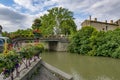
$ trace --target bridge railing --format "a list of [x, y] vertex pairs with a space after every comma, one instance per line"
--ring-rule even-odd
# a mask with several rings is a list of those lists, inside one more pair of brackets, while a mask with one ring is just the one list
[[51, 41], [56, 41], [69, 42], [68, 37], [66, 36], [45, 36], [41, 37], [36, 37], [38, 38], [34, 37], [19, 37], [12, 39], [12, 43], [15, 43], [19, 41], [28, 40], [38, 40]]

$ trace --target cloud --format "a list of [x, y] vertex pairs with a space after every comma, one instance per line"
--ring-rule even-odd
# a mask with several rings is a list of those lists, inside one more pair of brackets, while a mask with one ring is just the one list
[[82, 16], [80, 15], [87, 14], [87, 16], [92, 15], [93, 17], [97, 17], [101, 19], [101, 20], [106, 19], [110, 19], [114, 18], [112, 19], [117, 20], [120, 15], [119, 13], [120, 5], [119, 6], [120, 2], [119, 0], [115, 0], [111, 2], [111, 0], [28, 0], [30, 1], [26, 0], [14, 0], [15, 3], [22, 6], [23, 7], [33, 12], [38, 11], [42, 11], [43, 13], [43, 11], [51, 8], [56, 6], [61, 7], [63, 7], [69, 9], [69, 10], [74, 12], [75, 14], [79, 14], [80, 16], [76, 18], [80, 18]]
[[31, 25], [33, 21], [36, 17], [39, 17], [49, 12], [46, 11], [54, 7], [61, 7], [69, 9], [69, 10], [74, 12], [75, 21], [78, 26], [78, 30], [81, 26], [80, 25], [83, 20], [87, 19], [89, 15], [92, 15], [92, 18], [95, 17], [99, 18], [97, 19], [103, 21], [107, 19], [108, 20], [112, 19], [115, 20], [119, 19], [120, 17], [119, 10], [120, 12], [120, 1], [118, 0], [113, 0], [115, 1], [109, 0], [13, 0], [14, 2], [12, 6], [7, 6], [0, 4], [0, 24], [4, 26], [4, 30], [11, 31], [12, 31], [16, 30], [20, 28], [21, 29], [25, 29], [31, 26]]
[[89, 6], [89, 7], [84, 8], [83, 12], [85, 12], [83, 13], [87, 12], [92, 15], [101, 19], [102, 20], [108, 19], [112, 19], [116, 20], [120, 18], [120, 13], [119, 15], [120, 8], [120, 4], [119, 6], [120, 2], [119, 0], [115, 0], [111, 2], [111, 0], [103, 0], [99, 1], [101, 0], [96, 0], [95, 2], [90, 5]]
[[32, 0], [14, 0], [15, 3], [19, 6], [21, 6], [21, 9], [23, 7], [31, 11], [35, 11], [39, 8], [36, 8], [33, 4]]
[[1, 4], [0, 5], [0, 25], [4, 26], [3, 27], [3, 31], [8, 31], [8, 32], [17, 30], [18, 29], [23, 29], [27, 28], [31, 26], [33, 20], [31, 20], [35, 17], [28, 15], [22, 14], [17, 12], [12, 9]]
[[[51, 7], [55, 6], [55, 2], [52, 1], [51, 3], [51, 0], [14, 0], [14, 1], [16, 4], [17, 5], [21, 7], [22, 9], [22, 7], [29, 11], [30, 13], [34, 12], [32, 13], [45, 10], [45, 8], [49, 9], [49, 7], [53, 6]], [[16, 7], [17, 7], [17, 6], [16, 5]]]

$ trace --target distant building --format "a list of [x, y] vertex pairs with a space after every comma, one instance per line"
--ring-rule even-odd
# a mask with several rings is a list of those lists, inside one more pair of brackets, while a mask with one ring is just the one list
[[81, 25], [83, 26], [81, 27], [90, 26], [91, 26], [95, 28], [99, 31], [105, 30], [103, 31], [113, 30], [120, 27], [120, 19], [115, 22], [114, 23], [112, 19], [108, 24], [107, 19], [105, 22], [97, 21], [97, 18], [96, 18], [93, 20], [91, 20], [91, 15], [89, 20], [87, 20], [83, 21]]
[[2, 36], [2, 26], [0, 24], [0, 36]]

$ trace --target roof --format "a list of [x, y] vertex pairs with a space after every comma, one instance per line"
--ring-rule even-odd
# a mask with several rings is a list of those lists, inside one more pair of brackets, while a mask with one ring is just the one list
[[108, 23], [99, 21], [89, 20], [85, 20], [84, 22], [88, 21], [96, 23], [106, 24], [119, 26], [118, 24], [114, 23]]
[[119, 18], [116, 22], [115, 20], [115, 23], [119, 21], [120, 21], [120, 20]]

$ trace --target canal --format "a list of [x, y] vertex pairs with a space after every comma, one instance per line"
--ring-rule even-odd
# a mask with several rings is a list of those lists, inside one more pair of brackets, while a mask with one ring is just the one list
[[120, 60], [118, 59], [108, 58], [102, 57], [98, 57], [84, 56], [76, 54], [74, 54], [63, 52], [46, 52], [41, 54], [43, 60], [52, 65], [56, 67], [69, 74], [73, 75], [74, 79], [77, 80], [120, 80]]

